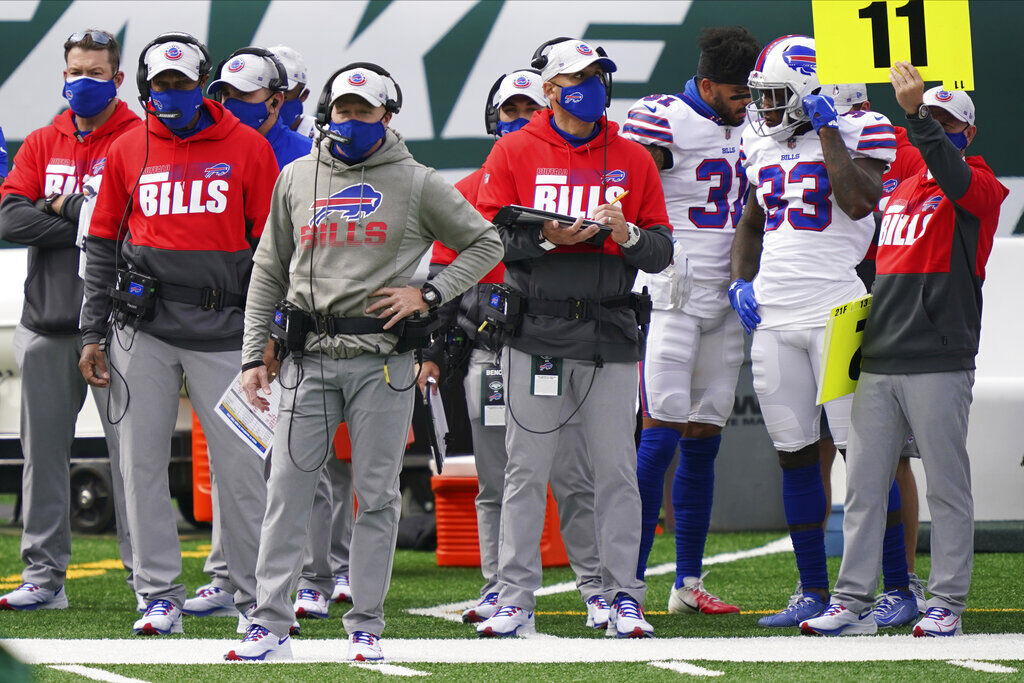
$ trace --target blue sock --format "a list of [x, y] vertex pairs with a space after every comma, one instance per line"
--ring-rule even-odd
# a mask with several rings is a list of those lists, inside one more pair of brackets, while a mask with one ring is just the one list
[[699, 577], [713, 502], [714, 478], [714, 462], [721, 443], [721, 435], [708, 438], [681, 438], [679, 463], [673, 480], [672, 499], [675, 517], [676, 557], [676, 588], [681, 587], [684, 578], [690, 576]]
[[[901, 587], [906, 588], [909, 584], [908, 566], [906, 560], [904, 529], [902, 521], [897, 524], [886, 528], [884, 536], [882, 560], [883, 586], [886, 591]], [[888, 515], [901, 510], [901, 499], [897, 483], [894, 481], [890, 489], [888, 500]]]
[[637, 473], [638, 485], [641, 498], [641, 534], [637, 572], [637, 578], [643, 581], [648, 557], [653, 544], [653, 539], [660, 513], [663, 495], [664, 478], [679, 441], [679, 433], [675, 428], [653, 427], [642, 430], [640, 443], [637, 452]]
[[829, 586], [824, 545], [824, 530], [822, 526], [825, 516], [826, 501], [819, 463], [792, 469], [783, 469], [783, 500], [787, 524], [791, 527], [798, 526], [814, 525], [814, 528], [790, 532], [802, 585], [804, 589], [814, 588], [827, 590]]

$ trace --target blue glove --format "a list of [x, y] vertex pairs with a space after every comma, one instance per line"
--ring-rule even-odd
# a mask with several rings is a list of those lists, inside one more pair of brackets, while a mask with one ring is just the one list
[[728, 294], [731, 305], [736, 312], [745, 331], [750, 334], [762, 320], [756, 311], [759, 305], [754, 296], [752, 283], [741, 278], [734, 281], [728, 289]]
[[802, 107], [805, 113], [808, 117], [815, 131], [818, 132], [823, 127], [829, 127], [834, 129], [838, 129], [838, 114], [835, 108], [833, 98], [823, 95], [809, 95], [802, 98]]

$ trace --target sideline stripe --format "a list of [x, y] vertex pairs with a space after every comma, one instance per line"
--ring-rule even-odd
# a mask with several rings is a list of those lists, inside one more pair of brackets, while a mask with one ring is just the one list
[[724, 672], [716, 670], [708, 669], [691, 664], [687, 662], [677, 661], [657, 661], [653, 662], [648, 662], [650, 666], [668, 670], [683, 674], [698, 676], [715, 677], [724, 675]]
[[47, 668], [75, 674], [92, 680], [103, 681], [109, 683], [149, 683], [140, 679], [126, 677], [110, 672], [98, 669], [77, 665], [54, 665]]
[[386, 675], [406, 677], [428, 676], [432, 675], [431, 673], [393, 664], [365, 662], [361, 663], [352, 663], [351, 667], [374, 671]]
[[973, 660], [949, 660], [948, 664], [986, 673], [1017, 673], [1016, 669], [1004, 666], [1000, 664], [989, 662], [985, 662]]
[[[964, 612], [979, 613], [1024, 613], [1024, 608], [966, 608]], [[535, 610], [535, 615], [548, 616], [557, 616], [561, 615], [576, 616], [586, 616], [587, 612], [580, 610], [545, 611]], [[744, 615], [760, 615], [777, 614], [780, 610], [744, 610], [738, 613]], [[645, 615], [651, 615], [664, 616], [670, 614], [665, 610], [644, 610]]]

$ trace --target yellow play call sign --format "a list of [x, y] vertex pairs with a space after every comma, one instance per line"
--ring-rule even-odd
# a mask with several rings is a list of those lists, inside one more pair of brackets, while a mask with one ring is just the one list
[[861, 346], [863, 334], [871, 304], [872, 296], [868, 295], [832, 309], [827, 323], [822, 355], [821, 374], [817, 397], [817, 405], [831, 400], [854, 392], [860, 374]]
[[974, 80], [968, 0], [812, 0], [813, 21], [818, 75], [820, 83], [889, 83], [889, 67], [897, 60], [908, 61], [918, 68], [924, 81], [941, 81], [946, 90], [974, 90]]

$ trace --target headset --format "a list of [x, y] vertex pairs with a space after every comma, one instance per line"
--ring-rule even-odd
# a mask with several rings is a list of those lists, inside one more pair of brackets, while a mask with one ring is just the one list
[[394, 86], [396, 94], [396, 99], [388, 98], [384, 103], [385, 111], [396, 115], [401, 109], [403, 102], [402, 90], [396, 81], [386, 69], [370, 62], [354, 62], [343, 67], [334, 72], [327, 80], [319, 98], [316, 111], [316, 124], [322, 130], [328, 126], [330, 122], [331, 87], [337, 76], [346, 71], [358, 68], [369, 70], [390, 80]]
[[[530, 63], [534, 69], [543, 70], [548, 63], [549, 59], [546, 49], [553, 45], [564, 42], [578, 39], [563, 36], [549, 40], [543, 43], [535, 50]], [[612, 90], [612, 74], [605, 72], [600, 76], [606, 87], [606, 98], [605, 107], [610, 106]], [[609, 58], [603, 47], [597, 46], [595, 52], [599, 58]]]
[[[241, 48], [235, 51], [219, 63], [214, 72], [216, 76], [215, 80], [221, 79], [224, 67], [229, 61], [238, 56], [243, 55], [252, 55], [270, 60], [273, 64], [277, 72], [277, 77], [271, 79], [265, 87], [273, 92], [277, 92], [284, 93], [288, 91], [288, 80], [287, 71], [278, 57], [268, 50], [258, 47], [250, 46]], [[207, 94], [210, 94], [208, 87]]]
[[[493, 100], [503, 81], [509, 74], [503, 74], [494, 83], [489, 92], [485, 105], [485, 128], [487, 133], [491, 135], [497, 135], [497, 125], [499, 118], [500, 106], [493, 105]], [[520, 69], [515, 71], [525, 71], [539, 75], [542, 73], [537, 69], [529, 68], [531, 69]]]
[[136, 80], [139, 93], [139, 101], [147, 112], [162, 118], [174, 118], [166, 114], [161, 117], [159, 113], [146, 106], [150, 96], [150, 85], [147, 76], [147, 68], [145, 62], [145, 58], [150, 49], [158, 45], [170, 42], [179, 42], [196, 46], [200, 50], [202, 57], [199, 66], [199, 80], [210, 73], [212, 61], [207, 47], [192, 35], [181, 32], [168, 32], [160, 35], [144, 47], [140, 54]]

